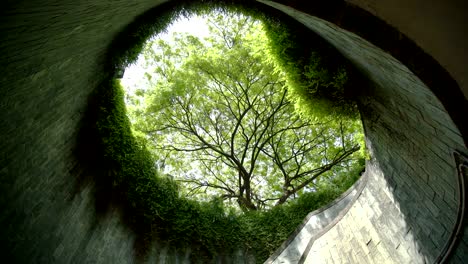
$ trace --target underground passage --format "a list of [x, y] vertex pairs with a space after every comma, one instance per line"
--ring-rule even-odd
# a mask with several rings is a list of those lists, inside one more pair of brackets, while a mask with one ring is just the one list
[[[138, 32], [152, 29], [142, 27], [142, 21], [164, 21], [163, 11], [189, 5], [190, 1], [102, 1], [96, 2], [7, 2], [0, 12], [0, 38], [2, 130], [1, 187], [2, 256], [9, 263], [299, 263], [464, 263], [468, 257], [468, 235], [466, 231], [466, 180], [468, 163], [466, 141], [468, 131], [466, 122], [468, 89], [465, 61], [468, 56], [463, 1], [436, 1], [429, 7], [422, 1], [416, 0], [387, 3], [363, 0], [335, 1], [237, 1], [297, 21], [341, 54], [364, 79], [356, 96], [370, 158], [366, 162], [365, 171], [354, 185], [330, 203], [308, 213], [291, 234], [263, 259], [255, 258], [255, 253], [241, 248], [226, 253], [201, 245], [214, 236], [197, 233], [198, 241], [186, 239], [179, 243], [174, 241], [177, 230], [137, 221], [128, 215], [150, 215], [131, 207], [133, 203], [143, 203], [144, 198], [129, 192], [130, 202], [118, 195], [133, 185], [118, 177], [123, 169], [115, 159], [120, 148], [130, 148], [123, 127], [107, 127], [93, 120], [100, 119], [112, 122], [114, 105], [119, 104], [118, 95], [109, 90], [101, 91], [114, 79], [121, 77], [126, 61], [117, 59], [135, 56], [127, 44], [138, 42]], [[97, 147], [102, 139], [94, 134], [104, 129], [114, 134], [119, 149]], [[160, 200], [169, 201], [171, 182], [162, 181], [152, 187]], [[163, 219], [171, 217], [159, 203], [150, 208]], [[145, 234], [153, 231], [159, 235], [156, 240], [149, 239]], [[137, 177], [135, 186], [151, 186]], [[206, 1], [215, 6], [223, 1]], [[139, 151], [129, 153], [137, 157]]]

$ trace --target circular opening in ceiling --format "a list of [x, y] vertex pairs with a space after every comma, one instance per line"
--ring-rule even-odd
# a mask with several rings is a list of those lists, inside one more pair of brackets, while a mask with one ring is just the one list
[[[234, 210], [265, 210], [284, 203], [306, 193], [328, 188], [333, 190], [339, 188], [341, 182], [349, 182], [356, 178], [363, 169], [363, 151], [359, 152], [359, 145], [363, 143], [362, 125], [354, 103], [344, 95], [345, 88], [349, 89], [349, 74], [341, 62], [322, 47], [293, 47], [299, 40], [297, 36], [281, 24], [267, 25], [253, 18], [239, 13], [216, 11], [198, 16], [185, 18], [172, 25], [170, 31], [147, 42], [136, 64], [128, 68], [121, 82], [125, 88], [127, 111], [133, 126], [133, 131], [152, 153], [161, 173], [174, 178], [182, 187], [181, 192], [186, 196], [201, 200], [222, 199], [226, 206]], [[321, 104], [320, 100], [325, 100], [333, 96], [340, 98], [331, 104]], [[306, 61], [305, 65], [290, 63], [293, 61]]]
[[[135, 223], [145, 223], [144, 232], [149, 236], [166, 237], [176, 245], [197, 244], [202, 255], [241, 249], [253, 252], [257, 259], [266, 259], [288, 236], [309, 212], [328, 203], [342, 193], [356, 180], [363, 168], [363, 157], [357, 142], [363, 142], [360, 122], [352, 93], [348, 93], [356, 83], [354, 70], [336, 51], [317, 37], [315, 50], [305, 43], [313, 36], [304, 37], [299, 33], [308, 31], [295, 21], [277, 13], [272, 15], [259, 10], [257, 5], [228, 7], [196, 5], [174, 9], [170, 4], [158, 7], [158, 20], [154, 21], [155, 14], [145, 14], [137, 24], [130, 27], [133, 39], [114, 43], [114, 54], [111, 58], [111, 67], [117, 71], [115, 77], [122, 77], [122, 70], [137, 59], [139, 52], [164, 60], [173, 57], [170, 65], [152, 64], [152, 72], [147, 74], [147, 82], [166, 89], [155, 90], [141, 89], [135, 94], [127, 94], [127, 101], [134, 104], [125, 108], [123, 91], [118, 80], [110, 80], [102, 90], [107, 98], [100, 108], [102, 118], [97, 123], [105, 155], [105, 162], [111, 164], [114, 187], [123, 195], [134, 212]], [[157, 40], [156, 50], [149, 44], [144, 48], [144, 41], [154, 33], [164, 30], [169, 23], [181, 14], [186, 16], [192, 12], [206, 15], [208, 10], [214, 10], [215, 14], [211, 30], [219, 32], [217, 36], [205, 41], [192, 36], [180, 36], [171, 45]], [[178, 174], [193, 175], [193, 167], [187, 171], [187, 161], [198, 156], [194, 154], [180, 164], [191, 152], [207, 149], [213, 152], [204, 152], [197, 164], [196, 173], [205, 173], [202, 177], [188, 179], [198, 185], [180, 188], [172, 177], [167, 177], [157, 168], [168, 155], [177, 156], [169, 162], [172, 169], [178, 167]], [[213, 186], [222, 187], [207, 196], [197, 202], [180, 195], [181, 190], [187, 194], [194, 190]], [[179, 128], [178, 137], [173, 130], [163, 138], [147, 126], [168, 117], [177, 117], [158, 130]], [[224, 78], [233, 84], [231, 94], [215, 93], [216, 87], [227, 87], [217, 79]], [[136, 94], [151, 94], [151, 107], [143, 110], [136, 106], [145, 100], [136, 98]], [[178, 146], [174, 143], [189, 138], [181, 132], [191, 130], [191, 139], [198, 139], [197, 144]], [[126, 111], [136, 114], [129, 118], [137, 122], [146, 113], [146, 120], [132, 129]], [[203, 116], [205, 124], [211, 125], [213, 134], [200, 124], [194, 124], [193, 115], [197, 121]], [[168, 112], [158, 116], [154, 108], [162, 107]], [[178, 156], [170, 152], [186, 148], [187, 152]], [[211, 170], [218, 165], [225, 179]], [[147, 143], [148, 141], [169, 143], [162, 146]], [[295, 25], [284, 29], [282, 20]], [[192, 109], [189, 103], [197, 102], [199, 109]], [[232, 24], [237, 25], [238, 32], [230, 32]], [[263, 20], [263, 24], [253, 21], [251, 16]], [[229, 12], [238, 14], [224, 21]], [[268, 37], [259, 33], [264, 26]], [[222, 110], [216, 109], [215, 104], [225, 106]], [[157, 135], [159, 140], [150, 140], [152, 135]], [[220, 116], [228, 112], [241, 114]], [[161, 156], [162, 148], [170, 151]], [[247, 245], [240, 241], [256, 241]], [[232, 142], [243, 147], [237, 150]], [[211, 163], [202, 165], [211, 156]], [[317, 94], [317, 100], [307, 96]], [[211, 180], [205, 180], [210, 172]], [[221, 45], [223, 49], [212, 49]], [[164, 75], [172, 77], [162, 79]], [[295, 95], [292, 86], [296, 87]]]
[[[222, 226], [230, 226], [238, 221], [248, 225], [253, 223], [256, 228], [252, 229], [246, 228], [242, 230], [247, 232], [254, 231], [249, 234], [255, 236], [255, 232], [266, 234], [272, 239], [267, 241], [263, 240], [259, 245], [264, 242], [268, 243], [274, 241], [278, 242], [279, 236], [272, 238], [271, 234], [274, 233], [284, 234], [288, 232], [278, 232], [278, 230], [285, 230], [284, 226], [276, 226], [277, 230], [267, 226], [260, 224], [251, 218], [236, 218], [231, 215], [227, 215], [223, 210], [223, 205], [215, 201], [207, 203], [196, 203], [179, 196], [177, 192], [177, 186], [171, 180], [166, 177], [155, 177], [153, 173], [140, 173], [143, 167], [147, 169], [154, 167], [154, 162], [149, 158], [138, 159], [149, 154], [142, 151], [137, 151], [133, 146], [138, 146], [138, 142], [128, 137], [132, 132], [129, 128], [129, 123], [126, 119], [125, 112], [121, 108], [116, 111], [121, 114], [116, 120], [126, 123], [124, 125], [118, 124], [117, 127], [126, 127], [122, 133], [117, 133], [118, 136], [122, 136], [119, 140], [112, 142], [127, 146], [129, 151], [122, 155], [117, 154], [115, 158], [122, 160], [130, 159], [131, 168], [117, 178], [116, 185], [119, 186], [131, 187], [128, 189], [124, 189], [124, 191], [132, 190], [126, 194], [130, 199], [130, 205], [136, 208], [147, 208], [150, 210], [140, 210], [147, 212], [154, 212], [157, 217], [150, 219], [145, 219], [145, 217], [150, 217], [151, 213], [142, 217], [141, 222], [147, 222], [150, 230], [159, 236], [162, 234], [166, 237], [170, 237], [176, 234], [188, 234], [189, 239], [182, 241], [181, 243], [190, 244], [189, 240], [193, 242], [192, 237], [204, 242], [194, 244], [200, 245], [200, 249], [212, 252], [216, 251], [218, 247], [206, 241], [209, 239], [216, 240], [216, 235], [200, 238], [200, 231], [199, 226], [204, 226], [205, 224], [194, 226], [191, 220], [195, 223], [205, 223], [201, 218], [207, 216], [214, 221], [218, 221], [225, 224], [209, 226], [215, 229], [210, 231], [206, 229], [202, 229], [210, 234], [217, 233], [216, 229]], [[121, 69], [136, 58], [142, 46], [142, 42], [135, 41], [149, 36], [152, 31], [143, 27], [142, 31], [148, 34], [134, 34], [133, 42], [128, 39], [127, 44], [117, 42], [115, 51], [118, 56], [114, 57], [112, 66], [118, 66], [117, 69]], [[273, 223], [271, 216], [276, 214], [275, 219], [279, 222], [284, 221], [289, 213], [285, 207], [277, 207], [283, 209], [273, 209], [267, 212], [275, 212], [268, 216], [264, 215], [257, 219], [262, 219], [263, 223]], [[390, 131], [399, 130], [395, 127], [390, 126], [383, 122], [392, 123], [387, 120], [379, 120], [377, 115], [371, 122], [375, 121], [378, 129], [384, 128]], [[123, 96], [118, 88], [109, 92], [115, 103], [123, 104], [122, 100]], [[374, 78], [373, 81], [380, 81], [384, 79], [375, 79], [380, 77], [378, 72], [374, 72], [368, 67], [363, 70], [368, 70], [367, 74]], [[239, 237], [234, 236], [229, 238], [231, 242], [226, 242], [231, 246], [233, 245], [232, 241], [239, 239], [246, 234], [241, 232]], [[403, 148], [399, 148], [395, 144], [393, 152], [407, 154]], [[106, 129], [114, 127], [115, 123], [108, 126], [101, 126], [101, 133], [106, 134]], [[136, 171], [140, 175], [146, 175], [145, 177], [137, 176], [133, 176], [127, 177], [125, 173], [135, 174]], [[379, 136], [388, 134], [387, 132], [381, 131], [374, 133], [376, 131], [370, 131]], [[137, 184], [125, 182], [133, 177], [137, 179]], [[128, 43], [139, 43], [141, 45], [135, 49]], [[395, 107], [394, 102], [390, 98], [388, 107]], [[160, 17], [165, 17], [167, 22], [171, 20], [171, 15], [167, 16], [161, 15]], [[110, 86], [115, 88], [119, 85], [113, 81]], [[139, 32], [134, 28], [130, 27], [129, 32]], [[174, 228], [180, 229], [181, 233], [173, 232]], [[187, 221], [187, 216], [192, 217], [190, 221]], [[264, 253], [259, 254], [265, 254], [266, 250], [258, 249]], [[109, 149], [120, 151], [115, 148], [110, 147]], [[232, 221], [229, 225], [224, 221]], [[269, 232], [261, 232], [261, 230], [269, 230]], [[365, 62], [360, 61], [360, 63], [366, 66]], [[406, 138], [400, 137], [405, 143]], [[192, 212], [192, 214], [186, 214], [187, 211]], [[386, 156], [381, 156], [383, 161]], [[158, 226], [150, 226], [155, 223]], [[180, 241], [181, 241], [174, 238], [173, 241]], [[261, 242], [263, 238], [258, 237]], [[142, 149], [141, 144], [138, 149]], [[258, 229], [261, 225], [263, 229]], [[242, 243], [237, 243], [238, 247]], [[389, 102], [385, 101], [383, 105]], [[361, 107], [367, 107], [367, 104]], [[258, 250], [256, 248], [251, 251]], [[377, 63], [380, 60], [376, 59]], [[194, 215], [197, 215], [193, 220]], [[110, 108], [115, 107], [111, 105]], [[138, 206], [143, 205], [143, 207]]]

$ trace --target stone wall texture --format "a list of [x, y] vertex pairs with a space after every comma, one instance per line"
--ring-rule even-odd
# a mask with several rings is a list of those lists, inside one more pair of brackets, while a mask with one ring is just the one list
[[[76, 150], [83, 142], [79, 142], [79, 132], [90, 94], [105, 77], [104, 60], [109, 45], [121, 30], [139, 15], [163, 2], [158, 0], [46, 1], [5, 1], [0, 12], [0, 145], [0, 232], [1, 254], [6, 263], [137, 263], [134, 234], [123, 224], [118, 209], [101, 214], [96, 209], [93, 181], [79, 182], [84, 178], [93, 178], [93, 171], [77, 159]], [[367, 142], [373, 159], [367, 165], [367, 185], [347, 213], [326, 232], [309, 240], [299, 260], [286, 260], [281, 263], [437, 263], [452, 241], [454, 229], [458, 224], [461, 191], [453, 151], [466, 152], [466, 135], [458, 129], [463, 123], [454, 123], [442, 104], [431, 90], [444, 88], [427, 86], [407, 67], [386, 52], [360, 37], [324, 20], [282, 5], [274, 5], [292, 16], [331, 43], [369, 79], [369, 87], [362, 92], [360, 104]], [[398, 12], [386, 12], [382, 1], [361, 0], [352, 2], [394, 26], [415, 41], [444, 66], [463, 90], [467, 90], [465, 62], [467, 58], [464, 27], [460, 25], [462, 9], [447, 8], [452, 1], [432, 0], [436, 4], [454, 12], [453, 21], [447, 16], [445, 23], [454, 27], [433, 27], [434, 34], [453, 41], [433, 41], [427, 37], [424, 23], [419, 22], [406, 26], [405, 21], [398, 19]], [[171, 252], [162, 244], [155, 245], [150, 261], [158, 263], [188, 263], [190, 249]], [[416, 21], [439, 21], [446, 11], [420, 12], [414, 8], [405, 9], [405, 5], [416, 5], [417, 0], [394, 3], [412, 15]], [[462, 263], [468, 259], [468, 238], [466, 232], [454, 246], [451, 263]], [[244, 258], [240, 255], [230, 263], [240, 263]]]
[[297, 229], [282, 245], [275, 253], [273, 253], [265, 263], [299, 263], [306, 257], [316, 239], [320, 237], [331, 229], [333, 229], [336, 224], [341, 221], [344, 216], [348, 214], [349, 209], [353, 206], [356, 200], [361, 196], [362, 192], [366, 186], [367, 181], [370, 174], [368, 169], [352, 187], [328, 205], [318, 209], [308, 214], [301, 225]]
[[[462, 135], [452, 121], [442, 105], [430, 90], [405, 66], [388, 54], [356, 35], [345, 31], [330, 23], [285, 6], [270, 3], [274, 6], [292, 16], [331, 43], [346, 57], [355, 63], [356, 67], [369, 79], [371, 88], [363, 93], [360, 98], [360, 108], [366, 135], [367, 145], [373, 158], [366, 168], [370, 174], [368, 186], [349, 213], [331, 230], [315, 242], [305, 261], [309, 263], [433, 263], [439, 261], [451, 239], [452, 231], [456, 229], [457, 209], [460, 202], [458, 173], [453, 151], [458, 150], [467, 152]], [[468, 234], [464, 235], [462, 245], [451, 260], [456, 263], [468, 259]]]

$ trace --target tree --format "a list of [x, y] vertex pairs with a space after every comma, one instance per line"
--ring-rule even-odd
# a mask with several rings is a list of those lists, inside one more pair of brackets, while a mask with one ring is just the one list
[[[141, 91], [138, 95], [147, 97], [144, 105], [129, 107], [133, 117], [135, 133], [148, 143], [157, 158], [159, 168], [183, 183], [185, 194], [205, 198], [215, 196], [227, 201], [235, 201], [242, 210], [258, 210], [282, 204], [292, 197], [313, 190], [320, 177], [331, 177], [343, 168], [355, 167], [359, 146], [357, 142], [358, 126], [355, 121], [339, 120], [315, 120], [302, 117], [296, 113], [289, 99], [284, 75], [275, 64], [268, 51], [268, 40], [263, 32], [261, 23], [248, 17], [237, 14], [226, 16], [219, 14], [209, 20], [210, 36], [203, 39], [190, 35], [176, 34], [171, 44], [162, 40], [155, 41], [144, 50], [147, 61], [156, 60], [156, 64], [148, 62], [148, 67], [153, 69], [146, 76], [154, 89]], [[140, 100], [133, 99], [134, 104]]]

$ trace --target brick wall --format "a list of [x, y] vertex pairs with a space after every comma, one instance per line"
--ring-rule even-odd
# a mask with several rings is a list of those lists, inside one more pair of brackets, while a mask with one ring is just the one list
[[0, 231], [2, 256], [6, 263], [133, 263], [133, 236], [121, 222], [118, 212], [112, 211], [98, 219], [96, 214], [92, 183], [85, 184], [77, 190], [78, 179], [84, 174], [93, 173], [76, 159], [75, 150], [77, 146], [77, 140], [81, 121], [86, 110], [88, 97], [104, 76], [102, 65], [108, 46], [119, 31], [137, 16], [160, 1], [10, 1], [2, 4], [0, 23], [0, 105], [2, 116], [0, 120], [1, 175], [0, 222], [2, 227]]
[[[314, 263], [359, 263], [363, 262], [380, 263], [384, 260], [395, 263], [434, 263], [444, 252], [446, 246], [451, 240], [450, 236], [456, 227], [457, 211], [459, 203], [459, 183], [453, 150], [467, 151], [461, 134], [439, 101], [425, 84], [406, 67], [390, 55], [354, 34], [345, 31], [332, 24], [320, 19], [278, 4], [272, 4], [298, 20], [327, 40], [356, 65], [359, 70], [370, 80], [370, 87], [363, 90], [359, 100], [367, 143], [373, 159], [366, 167], [370, 174], [368, 186], [349, 213], [328, 233], [316, 241], [305, 262]], [[468, 241], [465, 235], [453, 260], [455, 263], [467, 258], [466, 244]]]
[[[163, 1], [153, 0], [127, 1], [122, 0], [106, 1], [5, 1], [0, 12], [0, 108], [2, 116], [0, 120], [0, 192], [0, 233], [2, 258], [10, 263], [131, 263], [139, 260], [135, 255], [135, 237], [122, 222], [119, 211], [114, 208], [103, 214], [97, 212], [93, 181], [79, 183], [84, 175], [92, 179], [94, 171], [77, 159], [75, 149], [86, 142], [78, 142], [80, 124], [86, 111], [89, 95], [104, 77], [103, 62], [108, 46], [121, 29], [138, 15]], [[362, 109], [367, 138], [375, 160], [369, 170], [376, 171], [374, 181], [350, 211], [343, 219], [361, 217], [360, 210], [367, 210], [365, 221], [359, 221], [360, 225], [350, 226], [351, 221], [342, 221], [315, 243], [310, 252], [320, 251], [328, 261], [339, 255], [326, 253], [332, 250], [346, 249], [346, 240], [332, 239], [336, 235], [347, 237], [356, 248], [350, 249], [351, 257], [375, 260], [388, 255], [405, 257], [405, 251], [417, 261], [434, 260], [448, 238], [454, 224], [457, 184], [453, 160], [449, 152], [455, 148], [464, 148], [460, 135], [441, 105], [424, 84], [404, 66], [366, 42], [321, 21], [295, 13], [293, 14], [333, 43], [367, 75], [374, 85], [362, 98]], [[190, 251], [170, 252], [161, 244], [150, 258], [161, 263], [185, 261]], [[457, 259], [461, 258], [467, 243], [459, 245]], [[392, 253], [403, 250], [399, 256]]]
[[[326, 234], [330, 229], [334, 229], [335, 225], [339, 224], [345, 215], [348, 215], [349, 210], [352, 208], [358, 198], [361, 197], [363, 191], [366, 187], [369, 175], [373, 176], [368, 169], [352, 187], [328, 205], [309, 213], [303, 222], [287, 240], [269, 257], [265, 264], [294, 263], [298, 263], [305, 260], [316, 240]], [[345, 220], [346, 223], [350, 222], [349, 220]]]

